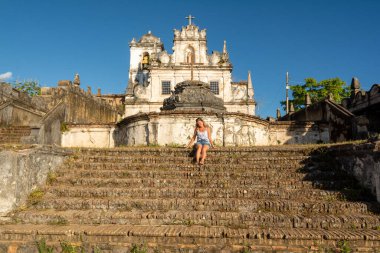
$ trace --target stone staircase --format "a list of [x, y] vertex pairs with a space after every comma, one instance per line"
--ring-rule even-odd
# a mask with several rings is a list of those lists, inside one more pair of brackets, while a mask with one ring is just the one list
[[380, 225], [379, 206], [350, 176], [334, 168], [333, 159], [311, 146], [278, 146], [280, 147], [224, 148], [210, 150], [205, 166], [194, 165], [189, 155], [190, 151], [182, 148], [142, 148], [86, 149], [76, 150], [61, 169], [48, 175], [46, 186], [32, 193], [28, 201], [28, 206], [21, 207], [10, 215], [11, 221], [0, 226], [0, 252], [37, 252], [35, 241], [44, 240], [58, 251], [60, 241], [65, 241], [81, 247], [87, 252], [129, 252], [134, 247], [147, 248], [147, 252], [345, 252], [344, 247], [360, 252], [375, 252], [380, 249]]
[[22, 137], [26, 137], [30, 135], [31, 134], [31, 130], [30, 127], [18, 126], [14, 126], [12, 127], [1, 127], [0, 130], [0, 144], [9, 144], [9, 143], [13, 144], [17, 144], [21, 143], [21, 141]]

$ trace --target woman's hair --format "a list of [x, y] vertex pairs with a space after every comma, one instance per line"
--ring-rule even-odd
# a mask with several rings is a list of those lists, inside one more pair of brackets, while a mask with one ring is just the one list
[[[196, 124], [198, 121], [202, 121], [205, 128], [206, 126], [207, 128], [207, 125], [203, 119], [199, 117], [196, 119]], [[197, 123], [196, 126], [197, 127], [198, 127]]]

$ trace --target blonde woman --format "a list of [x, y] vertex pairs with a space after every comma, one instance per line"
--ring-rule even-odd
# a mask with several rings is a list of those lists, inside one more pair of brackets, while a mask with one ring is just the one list
[[194, 130], [194, 134], [192, 138], [188, 144], [187, 147], [191, 147], [196, 138], [197, 139], [196, 146], [196, 162], [200, 164], [201, 165], [203, 165], [207, 155], [206, 153], [209, 148], [213, 146], [213, 142], [211, 136], [210, 129], [206, 124], [202, 118], [197, 118], [196, 121], [196, 125]]

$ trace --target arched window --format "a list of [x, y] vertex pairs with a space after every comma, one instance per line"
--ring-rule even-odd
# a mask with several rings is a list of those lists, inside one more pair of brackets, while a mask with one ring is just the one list
[[185, 57], [186, 63], [191, 64], [191, 63], [195, 63], [195, 51], [193, 47], [189, 45], [186, 49], [185, 52]]

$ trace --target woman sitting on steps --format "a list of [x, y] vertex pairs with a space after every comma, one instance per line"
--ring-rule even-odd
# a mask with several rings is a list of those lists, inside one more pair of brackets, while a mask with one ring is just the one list
[[202, 118], [197, 118], [196, 121], [196, 125], [194, 130], [194, 134], [192, 138], [188, 144], [187, 147], [191, 147], [191, 146], [197, 137], [196, 148], [196, 162], [200, 164], [201, 165], [203, 165], [206, 157], [206, 153], [209, 148], [213, 146], [213, 142], [211, 137], [210, 128], [207, 126]]

